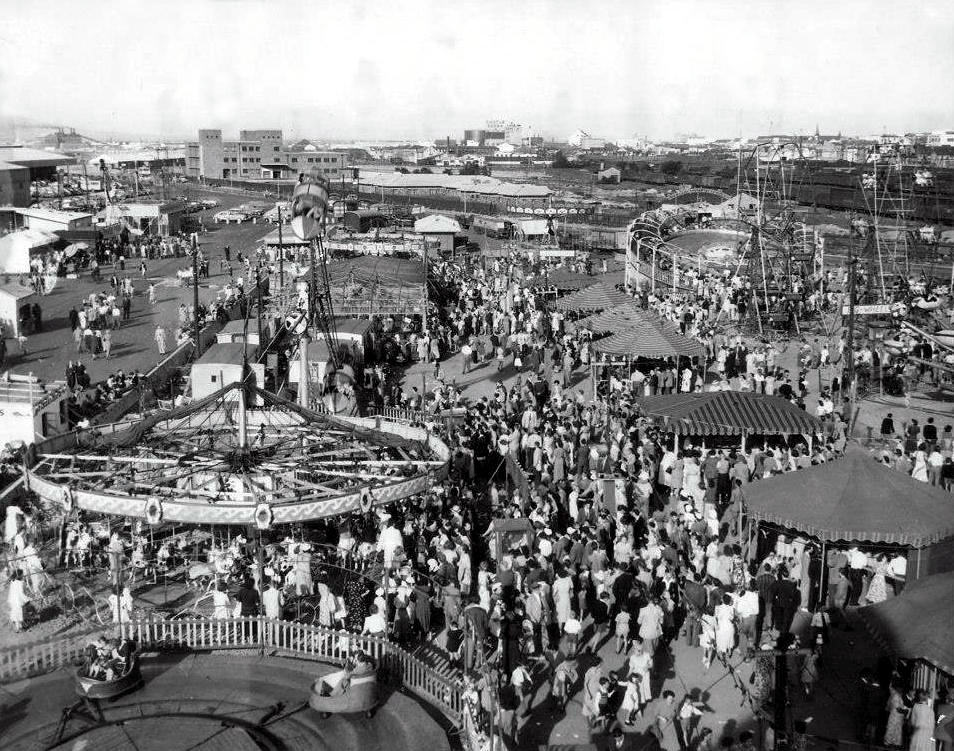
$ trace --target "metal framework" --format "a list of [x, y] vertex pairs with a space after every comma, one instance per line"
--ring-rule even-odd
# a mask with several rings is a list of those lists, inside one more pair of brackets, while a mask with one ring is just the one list
[[[113, 426], [78, 437], [78, 445], [68, 450], [50, 450], [49, 442], [37, 444], [37, 462], [28, 472], [30, 487], [46, 501], [102, 513], [143, 518], [153, 523], [163, 520], [205, 524], [255, 524], [261, 528], [369, 509], [418, 494], [446, 475], [449, 449], [443, 442], [422, 429], [365, 418], [346, 418], [316, 413], [257, 388], [234, 383], [196, 404], [150, 417], [134, 425]], [[262, 401], [263, 408], [245, 408], [253, 399]]]

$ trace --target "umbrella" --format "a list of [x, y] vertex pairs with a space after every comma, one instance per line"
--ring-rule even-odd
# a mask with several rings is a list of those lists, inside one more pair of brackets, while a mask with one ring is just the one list
[[87, 250], [89, 246], [84, 242], [78, 242], [70, 244], [66, 247], [64, 252], [66, 257], [69, 258], [73, 257], [78, 252], [82, 250]]

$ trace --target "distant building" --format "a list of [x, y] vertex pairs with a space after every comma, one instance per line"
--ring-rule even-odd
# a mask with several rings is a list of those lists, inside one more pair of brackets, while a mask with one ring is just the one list
[[29, 168], [6, 162], [0, 162], [0, 205], [23, 207], [28, 206], [31, 201], [31, 185]]
[[283, 179], [292, 178], [301, 173], [317, 167], [330, 181], [340, 180], [345, 174], [345, 154], [338, 152], [320, 151], [312, 144], [303, 140], [289, 147], [284, 147], [281, 130], [241, 130], [238, 141], [223, 141], [221, 129], [203, 129], [198, 131], [198, 140], [186, 145], [186, 176], [197, 179], [201, 177], [238, 180]]
[[927, 135], [926, 144], [929, 147], [954, 146], [954, 130], [945, 130], [943, 131], [934, 131]]
[[462, 228], [456, 220], [442, 215], [430, 215], [416, 221], [414, 227], [415, 233], [422, 235], [426, 243], [430, 241], [439, 247], [442, 252], [452, 252], [456, 246], [455, 238], [462, 233]]
[[567, 143], [572, 146], [582, 149], [592, 149], [603, 148], [606, 144], [606, 139], [594, 137], [587, 132], [579, 129], [567, 137]]
[[503, 130], [477, 129], [464, 130], [463, 139], [464, 144], [471, 147], [491, 147], [498, 146], [507, 141], [507, 133]]
[[29, 206], [32, 200], [31, 191], [31, 182], [35, 180], [56, 180], [56, 172], [59, 167], [75, 164], [74, 158], [56, 152], [34, 149], [18, 146], [0, 146], [0, 205], [23, 207]]
[[597, 181], [604, 183], [619, 183], [621, 180], [621, 170], [615, 167], [610, 167], [608, 168], [597, 170]]

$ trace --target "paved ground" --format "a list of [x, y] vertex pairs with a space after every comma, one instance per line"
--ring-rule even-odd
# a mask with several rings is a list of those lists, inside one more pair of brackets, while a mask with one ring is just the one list
[[[334, 669], [320, 663], [276, 657], [258, 657], [235, 651], [206, 654], [184, 655], [142, 655], [143, 688], [101, 705], [107, 722], [114, 723], [86, 733], [81, 732], [90, 724], [78, 719], [71, 721], [68, 731], [89, 742], [88, 750], [105, 751], [112, 749], [159, 749], [163, 751], [228, 749], [238, 751], [262, 747], [252, 743], [254, 727], [281, 703], [281, 710], [263, 729], [286, 751], [343, 751], [356, 748], [363, 751], [446, 750], [450, 747], [443, 731], [414, 700], [386, 690], [372, 720], [337, 714], [324, 719], [303, 703], [307, 701], [312, 681]], [[71, 670], [62, 670], [1, 687], [0, 747], [13, 751], [47, 749], [62, 709], [76, 701]], [[248, 723], [252, 727], [228, 729], [228, 722]], [[71, 742], [56, 748], [75, 749]]]
[[[43, 332], [29, 336], [26, 355], [21, 355], [17, 344], [8, 339], [8, 356], [4, 367], [17, 374], [33, 374], [44, 380], [64, 379], [67, 363], [70, 359], [84, 362], [94, 384], [119, 369], [128, 372], [136, 368], [145, 372], [160, 359], [153, 335], [158, 323], [166, 329], [168, 341], [171, 345], [173, 329], [178, 325], [177, 309], [180, 303], [192, 304], [194, 290], [177, 285], [176, 270], [191, 267], [188, 257], [147, 261], [147, 279], [141, 279], [136, 259], [127, 263], [125, 274], [133, 279], [136, 291], [133, 301], [131, 319], [113, 334], [112, 356], [107, 361], [100, 356], [94, 360], [89, 354], [77, 355], [68, 316], [69, 310], [92, 292], [109, 290], [109, 279], [114, 271], [107, 267], [102, 270], [102, 280], [96, 283], [86, 271], [77, 279], [59, 279], [51, 293], [41, 298], [44, 324]], [[210, 218], [215, 211], [247, 201], [248, 197], [193, 189], [189, 192], [196, 197], [213, 196], [222, 206], [202, 213], [207, 231], [200, 236], [201, 247], [210, 260], [210, 279], [200, 281], [200, 303], [210, 303], [229, 280], [218, 268], [225, 244], [231, 245], [234, 274], [242, 273], [234, 260], [238, 251], [246, 252], [257, 247], [258, 241], [273, 230], [273, 225], [251, 224], [215, 225]], [[149, 306], [147, 291], [150, 282], [157, 286], [157, 305]]]

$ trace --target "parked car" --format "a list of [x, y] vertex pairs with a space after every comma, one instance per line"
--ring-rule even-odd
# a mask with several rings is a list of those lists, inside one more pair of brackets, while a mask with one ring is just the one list
[[200, 202], [204, 208], [214, 208], [218, 206], [219, 202], [213, 199], [202, 199]]
[[243, 212], [228, 209], [216, 213], [213, 217], [214, 223], [241, 223], [249, 219], [248, 215]]

